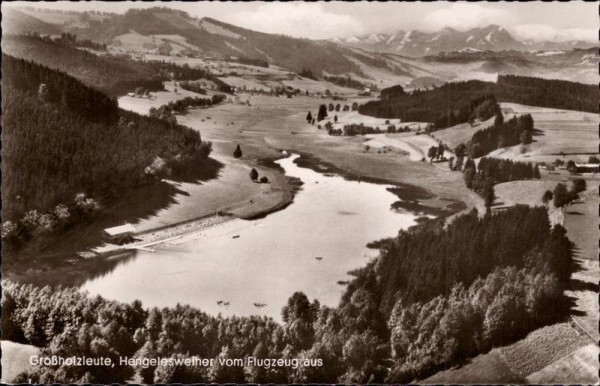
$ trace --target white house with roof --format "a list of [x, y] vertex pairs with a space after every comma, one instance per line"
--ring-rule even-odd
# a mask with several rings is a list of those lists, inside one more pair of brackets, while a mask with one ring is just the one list
[[104, 230], [106, 236], [109, 240], [118, 242], [118, 241], [122, 240], [126, 237], [132, 236], [135, 232], [135, 228], [131, 224], [127, 223], [126, 224], [114, 227], [108, 228]]

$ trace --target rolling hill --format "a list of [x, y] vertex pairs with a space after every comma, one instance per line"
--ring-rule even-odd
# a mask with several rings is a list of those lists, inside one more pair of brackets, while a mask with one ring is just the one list
[[[173, 72], [178, 80], [193, 80], [201, 78], [214, 78], [202, 69], [178, 66], [174, 64], [155, 62], [134, 61], [124, 57], [115, 55], [100, 55], [79, 49], [69, 44], [44, 37], [17, 35], [4, 35], [2, 41], [2, 49], [5, 53], [15, 57], [33, 61], [45, 66], [60, 70], [101, 91], [114, 96], [121, 95], [133, 90], [137, 87], [145, 87], [151, 91], [162, 90], [163, 86], [162, 82], [170, 79]], [[215, 79], [216, 83], [222, 83]]]
[[228, 24], [211, 18], [194, 18], [184, 12], [163, 7], [145, 9], [133, 9], [123, 14], [92, 14], [71, 12], [67, 14], [24, 8], [11, 11], [17, 15], [4, 32], [16, 34], [36, 32], [47, 34], [66, 32], [76, 35], [79, 40], [87, 39], [108, 45], [108, 53], [117, 56], [123, 54], [141, 56], [148, 54], [231, 61], [252, 60], [283, 68], [297, 73], [306, 68], [319, 76], [346, 75], [367, 84], [376, 82], [379, 88], [400, 84], [411, 87], [428, 87], [446, 82], [475, 79], [494, 81], [498, 74], [510, 74], [593, 83], [597, 81], [593, 68], [599, 57], [595, 49], [575, 49], [590, 45], [577, 42], [555, 45], [517, 41], [502, 27], [492, 26], [461, 32], [447, 28], [438, 33], [408, 32], [400, 31], [391, 35], [377, 34], [366, 37], [341, 40], [311, 40], [258, 32]]
[[57, 26], [46, 22], [8, 6], [2, 6], [2, 21], [1, 25], [3, 34], [19, 34], [30, 33], [34, 31], [43, 34], [60, 34], [60, 28]]

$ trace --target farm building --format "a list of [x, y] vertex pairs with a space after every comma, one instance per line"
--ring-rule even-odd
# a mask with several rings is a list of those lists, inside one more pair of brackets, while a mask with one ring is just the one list
[[130, 224], [128, 223], [123, 225], [115, 227], [107, 228], [104, 231], [107, 238], [112, 242], [121, 243], [131, 238], [135, 231], [135, 228]]
[[588, 163], [586, 164], [580, 164], [576, 163], [575, 166], [577, 174], [578, 173], [597, 173], [599, 170], [599, 164]]

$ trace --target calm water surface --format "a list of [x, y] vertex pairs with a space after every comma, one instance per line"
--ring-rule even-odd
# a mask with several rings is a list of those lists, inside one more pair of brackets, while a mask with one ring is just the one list
[[[365, 247], [368, 242], [396, 235], [398, 230], [415, 224], [416, 215], [394, 212], [389, 206], [399, 198], [386, 190], [386, 186], [346, 180], [338, 176], [326, 176], [306, 168], [300, 168], [293, 161], [297, 155], [277, 161], [288, 175], [299, 178], [305, 183], [289, 207], [259, 220], [235, 220], [157, 247], [155, 252], [137, 251], [135, 256], [105, 275], [86, 282], [81, 289], [107, 298], [128, 302], [139, 298], [146, 307], [189, 304], [212, 314], [235, 315], [265, 314], [280, 320], [281, 309], [294, 291], [303, 291], [310, 299], [317, 298], [322, 304], [337, 306], [345, 286], [337, 284], [337, 280], [349, 280], [348, 271], [363, 266], [378, 253]], [[230, 302], [229, 306], [217, 305], [218, 300]], [[262, 308], [254, 307], [254, 302], [267, 304]]]

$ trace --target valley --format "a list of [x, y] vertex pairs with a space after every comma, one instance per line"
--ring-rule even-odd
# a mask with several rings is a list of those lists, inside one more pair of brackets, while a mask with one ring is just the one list
[[[585, 42], [520, 41], [498, 25], [459, 31], [448, 27], [436, 32], [402, 31], [336, 39], [303, 39], [255, 31], [166, 7], [132, 8], [123, 13], [56, 12], [30, 7], [3, 7], [3, 64], [3, 150], [3, 254], [3, 382], [256, 383], [596, 383], [598, 371], [598, 284], [597, 245], [598, 171], [596, 74], [597, 52]], [[278, 368], [162, 365], [147, 367], [119, 364], [109, 372], [99, 367], [30, 366], [26, 358], [39, 354], [156, 358], [269, 358], [323, 360], [323, 367]], [[130, 227], [124, 236], [109, 236], [109, 228]]]

